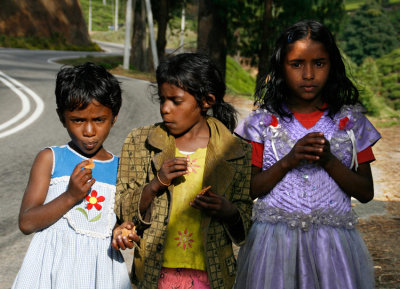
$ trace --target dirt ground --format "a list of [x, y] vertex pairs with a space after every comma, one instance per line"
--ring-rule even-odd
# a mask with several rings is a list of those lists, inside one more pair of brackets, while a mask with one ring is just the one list
[[[372, 163], [372, 167], [375, 186], [375, 197], [373, 202], [382, 203], [385, 208], [384, 213], [366, 218], [360, 218], [358, 227], [361, 232], [372, 257], [375, 271], [376, 289], [400, 289], [400, 172], [400, 125], [384, 128], [377, 127], [383, 138], [373, 147], [376, 161]], [[240, 114], [240, 120], [244, 117], [251, 111], [252, 105], [252, 101], [248, 99], [227, 96], [226, 101], [233, 104]]]
[[378, 184], [383, 194], [373, 199], [385, 202], [386, 208], [386, 214], [379, 216], [372, 216], [366, 219], [360, 219], [359, 228], [363, 235], [365, 241], [373, 259], [375, 270], [376, 288], [379, 289], [400, 289], [400, 172], [400, 126], [394, 126], [387, 128], [379, 128], [382, 138], [374, 147], [374, 151], [377, 161], [372, 163], [372, 167], [378, 169], [380, 173], [374, 176], [374, 182]]

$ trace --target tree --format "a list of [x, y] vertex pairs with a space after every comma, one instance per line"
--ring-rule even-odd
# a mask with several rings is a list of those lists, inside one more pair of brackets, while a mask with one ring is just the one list
[[166, 35], [167, 28], [170, 17], [169, 12], [171, 4], [171, 0], [159, 0], [157, 1], [152, 1], [152, 5], [156, 22], [157, 22], [157, 51], [158, 57], [160, 60], [164, 58], [166, 45], [167, 44]]
[[137, 0], [135, 4], [134, 11], [134, 20], [131, 50], [131, 59], [130, 63], [137, 69], [141, 71], [147, 72], [151, 72], [150, 57], [150, 53], [148, 45], [148, 38], [146, 32], [146, 11], [145, 4], [143, 0]]
[[347, 25], [344, 26], [343, 31], [340, 36], [342, 47], [346, 54], [358, 65], [360, 65], [366, 57], [370, 56], [374, 58], [378, 58], [388, 53], [398, 46], [397, 34], [387, 15], [380, 5], [374, 2], [371, 2], [364, 5], [352, 15], [348, 19]]
[[198, 51], [207, 54], [216, 64], [225, 77], [227, 49], [228, 14], [233, 2], [237, 1], [221, 0], [199, 0], [198, 28], [197, 45]]

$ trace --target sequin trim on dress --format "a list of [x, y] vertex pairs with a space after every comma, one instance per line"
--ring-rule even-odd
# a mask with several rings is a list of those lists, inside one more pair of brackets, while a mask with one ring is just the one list
[[322, 225], [337, 227], [348, 229], [354, 229], [358, 221], [357, 215], [352, 210], [342, 216], [332, 211], [326, 211], [318, 210], [308, 214], [301, 212], [288, 212], [279, 208], [271, 207], [262, 202], [256, 202], [253, 208], [253, 221], [274, 223], [282, 222], [287, 223], [288, 227], [292, 229], [299, 228], [304, 231], [307, 231], [311, 228], [317, 228]]

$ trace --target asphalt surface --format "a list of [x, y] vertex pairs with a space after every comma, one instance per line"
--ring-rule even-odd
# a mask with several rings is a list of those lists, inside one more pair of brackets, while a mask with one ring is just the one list
[[[18, 216], [20, 204], [28, 179], [31, 166], [34, 159], [38, 152], [46, 146], [57, 145], [63, 145], [69, 141], [68, 135], [57, 117], [54, 91], [56, 74], [61, 66], [54, 62], [57, 58], [74, 57], [89, 54], [85, 52], [46, 51], [33, 51], [18, 49], [0, 49], [0, 215], [0, 289], [10, 288], [15, 277], [22, 263], [25, 253], [28, 248], [32, 235], [26, 236], [19, 231], [18, 224]], [[119, 156], [124, 139], [132, 128], [150, 124], [160, 120], [158, 107], [157, 103], [152, 102], [149, 91], [149, 84], [144, 81], [122, 77], [118, 77], [123, 91], [123, 104], [116, 124], [113, 128], [105, 144], [105, 148]], [[110, 47], [108, 51], [119, 54], [122, 50], [117, 47]]]

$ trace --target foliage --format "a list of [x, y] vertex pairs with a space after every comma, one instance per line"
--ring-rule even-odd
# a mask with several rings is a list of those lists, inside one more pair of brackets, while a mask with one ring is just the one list
[[226, 82], [228, 93], [233, 94], [249, 96], [251, 97], [253, 95], [255, 87], [255, 79], [246, 71], [232, 58], [228, 56], [226, 64]]
[[388, 21], [388, 17], [380, 5], [374, 2], [365, 4], [351, 16], [347, 18], [347, 22], [343, 27], [340, 37], [343, 49], [348, 56], [358, 65], [360, 65], [366, 57], [370, 56], [376, 58], [378, 58], [396, 48], [399, 43], [396, 37], [396, 33], [392, 24]]
[[[357, 10], [369, 0], [346, 0], [345, 3], [345, 7], [346, 11]], [[380, 0], [381, 3], [387, 5], [393, 4], [400, 3], [400, 0]]]
[[61, 50], [86, 51], [101, 51], [100, 47], [97, 44], [93, 43], [87, 46], [79, 46], [68, 43], [63, 35], [57, 33], [53, 33], [49, 38], [35, 36], [27, 37], [15, 37], [3, 35], [0, 35], [0, 47], [18, 48], [33, 49]]
[[[115, 0], [107, 1], [107, 5], [103, 5], [103, 0], [91, 0], [92, 10], [92, 31], [105, 31], [109, 30], [114, 26], [115, 8], [114, 4]], [[118, 23], [119, 27], [123, 26], [125, 22], [126, 4], [126, 0], [119, 0], [118, 17]], [[84, 17], [87, 24], [88, 25], [89, 0], [80, 0], [82, 12]]]
[[381, 80], [382, 82], [382, 96], [386, 98], [391, 102], [393, 107], [397, 110], [400, 110], [400, 48], [394, 50], [390, 53], [384, 56], [377, 60], [377, 64], [379, 67], [382, 74]]
[[279, 35], [284, 29], [298, 21], [305, 19], [314, 19], [323, 23], [334, 33], [338, 32], [340, 22], [344, 13], [344, 6], [342, 0], [288, 0], [272, 1], [272, 20], [269, 24], [269, 28], [271, 32], [269, 39], [262, 39], [263, 21], [263, 17], [265, 5], [265, 0], [244, 0], [237, 3], [236, 10], [231, 12], [230, 35], [228, 48], [230, 47], [229, 53], [233, 55], [240, 51], [240, 55], [247, 57], [252, 57], [254, 62], [258, 61], [256, 58], [261, 48], [261, 41], [267, 41], [272, 48]]
[[370, 57], [366, 58], [360, 66], [357, 66], [346, 54], [342, 53], [343, 58], [346, 68], [347, 75], [351, 79], [358, 89], [360, 94], [359, 99], [367, 110], [368, 115], [381, 118], [392, 118], [399, 119], [398, 112], [396, 112], [394, 104], [384, 95], [384, 91], [387, 89], [383, 82], [384, 77], [381, 72], [382, 71], [381, 66], [377, 63], [381, 60], [376, 61]]

